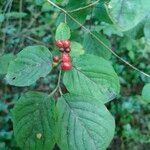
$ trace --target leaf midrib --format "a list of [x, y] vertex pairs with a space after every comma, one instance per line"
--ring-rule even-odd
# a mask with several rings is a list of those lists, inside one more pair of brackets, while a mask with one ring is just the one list
[[[76, 68], [75, 66], [73, 66], [77, 70], [77, 72], [79, 72], [84, 75], [88, 79], [92, 82], [97, 86], [99, 87], [99, 84], [96, 83], [95, 81], [88, 77], [87, 75], [80, 70]], [[100, 91], [100, 93], [104, 94], [102, 91], [99, 90]], [[105, 87], [104, 88], [106, 89], [107, 92], [107, 88]], [[102, 87], [103, 85], [101, 85]], [[110, 98], [108, 100], [110, 100]], [[107, 74], [106, 74], [107, 75]], [[110, 76], [110, 75], [109, 75]], [[99, 89], [99, 88], [98, 88]], [[116, 95], [116, 94], [115, 94]], [[116, 96], [115, 97], [116, 97]]]
[[78, 120], [80, 125], [84, 128], [92, 140], [92, 141], [95, 146], [96, 149], [96, 144], [92, 137], [92, 136], [86, 128], [82, 123], [82, 122], [78, 116], [77, 118], [78, 115], [73, 111], [72, 110], [70, 105], [66, 99], [64, 98], [66, 97], [63, 97], [66, 103], [69, 108], [71, 113], [75, 116], [76, 120]]

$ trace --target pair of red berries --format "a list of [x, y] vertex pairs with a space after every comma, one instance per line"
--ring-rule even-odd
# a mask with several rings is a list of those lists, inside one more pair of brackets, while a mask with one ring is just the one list
[[62, 52], [70, 53], [70, 41], [68, 40], [59, 40], [57, 42], [56, 40], [56, 45], [59, 49], [61, 53]]
[[61, 69], [64, 70], [71, 70], [72, 69], [71, 58], [69, 53], [62, 53], [61, 58], [62, 62], [61, 65]]
[[61, 61], [61, 69], [67, 71], [67, 70], [71, 70], [72, 68], [71, 60], [70, 51], [70, 41], [68, 40], [59, 40], [56, 42], [56, 46], [58, 46], [61, 52], [62, 52], [61, 57], [57, 56], [54, 56], [53, 59], [54, 62], [57, 63], [60, 61]]
[[71, 70], [72, 69], [71, 58], [69, 53], [62, 53], [61, 56], [62, 57], [56, 56], [53, 57], [53, 62], [56, 63], [60, 62], [61, 60], [61, 69], [64, 70]]

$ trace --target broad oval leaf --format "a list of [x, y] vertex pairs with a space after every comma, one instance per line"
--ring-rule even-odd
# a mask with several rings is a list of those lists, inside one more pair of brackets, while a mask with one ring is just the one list
[[144, 87], [142, 91], [142, 97], [145, 102], [150, 103], [150, 83], [147, 83]]
[[8, 53], [10, 54], [7, 54], [0, 56], [0, 74], [2, 74], [2, 75], [7, 73], [7, 70], [10, 62], [15, 59], [15, 57], [12, 53]]
[[116, 0], [111, 0], [109, 4], [109, 12], [112, 19], [114, 23], [118, 25], [121, 29], [121, 30], [126, 31], [132, 28], [138, 24], [148, 13], [150, 10], [149, 5], [150, 7], [150, 1], [148, 0]]
[[42, 46], [31, 46], [24, 48], [22, 51], [17, 54], [17, 58], [13, 61], [11, 61], [10, 66], [9, 64], [8, 71], [6, 77], [7, 82], [12, 85], [19, 86], [28, 86], [32, 84], [41, 77], [44, 77], [51, 71], [52, 67], [51, 61], [52, 57], [51, 53], [50, 52], [46, 47]]
[[37, 92], [28, 92], [19, 99], [16, 104], [12, 111], [13, 117], [13, 123], [15, 139], [20, 147], [25, 150], [52, 150], [53, 147], [55, 143], [53, 134], [54, 130], [53, 112], [54, 106], [53, 100], [50, 98], [48, 98], [48, 95], [43, 93]]
[[58, 116], [58, 144], [61, 148], [61, 150], [105, 150], [109, 145], [113, 137], [115, 128], [115, 124], [114, 119], [104, 105], [99, 102], [101, 101], [95, 101], [91, 98], [84, 96], [79, 96], [67, 94], [60, 98], [57, 104]]
[[65, 72], [63, 80], [66, 87], [70, 93], [72, 93], [82, 95], [88, 95], [93, 97], [99, 100], [99, 99], [104, 103], [105, 103], [115, 98], [118, 93], [119, 93], [120, 89], [119, 81], [118, 77], [110, 63], [104, 59], [100, 57], [92, 55], [83, 55], [78, 58], [73, 59], [73, 68], [71, 71]]
[[69, 26], [65, 23], [60, 23], [60, 24], [57, 29], [56, 32], [56, 34], [55, 39], [58, 40], [66, 40], [70, 38], [70, 30]]

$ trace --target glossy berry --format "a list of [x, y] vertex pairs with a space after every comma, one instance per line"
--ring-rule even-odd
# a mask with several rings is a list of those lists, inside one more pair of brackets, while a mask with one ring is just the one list
[[53, 58], [53, 62], [57, 62], [55, 63], [59, 62], [60, 59], [59, 56], [54, 56]]
[[73, 69], [72, 68], [72, 64], [69, 62], [62, 62], [61, 67], [61, 69], [65, 71]]
[[71, 62], [71, 58], [69, 54], [67, 53], [63, 53], [61, 56], [62, 63], [63, 62]]
[[70, 41], [69, 40], [65, 40], [61, 42], [63, 43], [63, 48], [65, 49], [70, 48]]
[[71, 49], [69, 48], [65, 49], [66, 54], [67, 53], [70, 53]]
[[63, 48], [63, 42], [61, 40], [57, 40], [59, 41], [55, 41], [57, 42], [55, 43], [58, 48]]

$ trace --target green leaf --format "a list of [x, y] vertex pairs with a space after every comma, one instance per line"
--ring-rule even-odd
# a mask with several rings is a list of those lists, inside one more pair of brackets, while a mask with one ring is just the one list
[[[88, 0], [83, 0], [85, 1], [81, 0], [76, 1], [74, 0], [69, 0], [66, 6], [65, 5], [65, 10], [68, 11], [68, 12], [75, 20], [81, 24], [84, 24], [86, 20], [87, 15], [89, 11], [88, 9], [79, 10], [77, 11], [73, 11], [75, 10], [82, 7], [86, 6], [88, 4]], [[81, 25], [78, 24], [72, 19], [68, 16], [66, 16], [65, 15], [64, 13], [60, 13], [59, 18], [58, 16], [57, 24], [59, 24], [59, 23], [64, 21], [65, 20], [65, 16], [66, 18], [66, 21], [67, 23], [71, 29], [76, 29], [80, 27]], [[71, 12], [72, 11], [74, 12]]]
[[[73, 12], [68, 12], [68, 14], [72, 16], [76, 21], [75, 21], [71, 18], [68, 16], [65, 16], [65, 14], [64, 13], [60, 13], [60, 15], [58, 17], [56, 24], [60, 24], [59, 23], [64, 21], [65, 19], [65, 17], [66, 17], [66, 23], [67, 21], [68, 26], [72, 29], [76, 29], [80, 27], [81, 27], [82, 23], [83, 24], [85, 23], [88, 12], [89, 12], [88, 9], [82, 9], [84, 10], [80, 10]], [[77, 5], [71, 4], [68, 6], [66, 8], [67, 11], [71, 11], [77, 8], [75, 7], [82, 3], [80, 3], [77, 1], [75, 2], [79, 4]], [[77, 24], [80, 23], [81, 25]], [[75, 22], [77, 21], [78, 23]], [[81, 5], [80, 6], [81, 8]]]
[[132, 28], [138, 24], [148, 13], [150, 9], [149, 7], [150, 5], [150, 1], [148, 0], [130, 0], [132, 1], [126, 0], [111, 0], [109, 4], [109, 12], [112, 19], [114, 23], [120, 27], [122, 29], [120, 30], [126, 31]]
[[144, 87], [142, 91], [142, 97], [144, 101], [150, 103], [150, 83], [147, 83]]
[[91, 98], [84, 96], [78, 96], [66, 94], [58, 100], [57, 106], [58, 114], [58, 144], [61, 149], [62, 150], [105, 150], [109, 145], [112, 139], [114, 134], [115, 124], [114, 120], [112, 116], [109, 112], [104, 105], [99, 102], [93, 101], [93, 98]]
[[15, 57], [12, 53], [8, 54], [7, 54], [0, 56], [0, 74], [2, 74], [2, 75], [7, 73], [7, 71], [9, 64]]
[[50, 98], [49, 98], [47, 94], [42, 93], [38, 92], [28, 92], [19, 99], [16, 104], [12, 111], [13, 117], [14, 134], [17, 142], [20, 147], [25, 150], [52, 150], [53, 147], [55, 143], [53, 134], [54, 132], [54, 122], [53, 117], [54, 101]]
[[11, 61], [10, 66], [9, 64], [8, 71], [6, 77], [7, 82], [12, 85], [19, 86], [28, 86], [32, 84], [41, 77], [44, 77], [51, 71], [52, 67], [51, 61], [52, 57], [52, 56], [50, 52], [46, 47], [42, 46], [38, 45], [40, 46], [31, 46], [27, 47], [17, 54], [17, 58], [13, 61]]
[[81, 44], [77, 42], [71, 42], [71, 55], [72, 57], [76, 57], [81, 55], [84, 54], [84, 50]]
[[67, 4], [67, 9], [71, 9], [70, 10], [76, 9], [80, 7], [86, 6], [88, 4], [88, 0], [83, 0], [85, 1], [81, 0], [76, 1], [74, 0], [69, 0]]
[[[110, 59], [111, 57], [111, 52], [100, 43], [98, 42], [100, 41], [98, 41], [88, 33], [87, 32], [84, 36], [83, 46], [85, 50], [86, 50], [88, 54], [92, 54], [97, 55], [106, 59]], [[109, 47], [110, 47], [110, 43], [109, 40], [107, 40], [105, 36], [99, 33], [95, 32], [92, 33], [95, 34], [103, 43]]]
[[105, 103], [111, 100], [116, 97], [120, 90], [119, 80], [118, 77], [110, 63], [104, 59], [103, 58], [91, 55], [83, 55], [78, 58], [74, 58], [73, 61], [73, 68], [71, 71], [65, 72], [63, 80], [66, 87], [70, 93], [72, 93], [80, 95], [87, 95], [102, 101], [104, 103]]
[[99, 21], [103, 21], [111, 24], [112, 22], [112, 21], [109, 15], [107, 5], [103, 2], [100, 1], [94, 8], [94, 12], [93, 10], [94, 14], [94, 15]]
[[145, 24], [144, 29], [144, 34], [147, 39], [150, 39], [150, 17], [148, 17]]
[[56, 32], [56, 34], [55, 39], [58, 40], [65, 40], [70, 39], [71, 34], [70, 33], [70, 29], [66, 23], [60, 23], [60, 24], [57, 29]]

